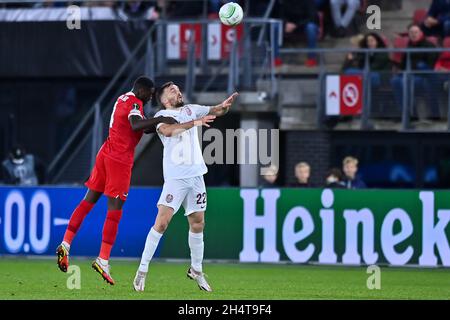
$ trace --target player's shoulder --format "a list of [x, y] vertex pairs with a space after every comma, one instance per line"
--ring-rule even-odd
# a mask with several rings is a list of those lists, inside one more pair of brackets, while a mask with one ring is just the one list
[[188, 104], [184, 106], [184, 108], [192, 110], [195, 112], [205, 112], [203, 111], [208, 110], [211, 108], [208, 106], [197, 104]]
[[137, 109], [142, 107], [142, 101], [135, 96], [133, 92], [127, 92], [118, 97], [118, 101], [120, 101], [129, 106], [133, 106]]
[[174, 117], [175, 115], [173, 111], [165, 109], [162, 109], [158, 111], [154, 116], [154, 117], [165, 116], [170, 117]]
[[188, 116], [199, 114], [197, 113], [204, 113], [206, 109], [206, 107], [198, 104], [187, 104], [183, 106], [183, 107]]

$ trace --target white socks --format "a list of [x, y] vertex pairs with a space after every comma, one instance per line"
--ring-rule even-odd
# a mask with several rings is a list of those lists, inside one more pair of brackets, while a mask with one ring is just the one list
[[141, 262], [139, 267], [139, 271], [144, 272], [148, 272], [148, 270], [149, 264], [155, 252], [159, 242], [163, 234], [162, 234], [158, 232], [152, 227], [147, 236], [144, 250], [142, 255]]
[[70, 245], [65, 241], [63, 241], [62, 244], [66, 249], [68, 251], [70, 251]]
[[[193, 233], [189, 231], [188, 241], [191, 253], [191, 265], [194, 270], [198, 272], [202, 272], [202, 266], [204, 251], [203, 233]], [[139, 268], [139, 271], [144, 272], [148, 272], [149, 264], [157, 248], [159, 242], [163, 234], [159, 233], [152, 227], [147, 237]]]
[[189, 233], [188, 241], [191, 253], [191, 265], [194, 270], [198, 272], [202, 272], [202, 263], [203, 259], [204, 251], [203, 232], [199, 233], [192, 233], [190, 230]]

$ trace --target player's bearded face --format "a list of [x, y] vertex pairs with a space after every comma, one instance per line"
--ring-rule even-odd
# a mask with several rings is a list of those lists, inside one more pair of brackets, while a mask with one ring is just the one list
[[181, 95], [181, 92], [178, 92], [176, 99], [176, 107], [180, 107], [184, 105], [182, 93]]
[[170, 99], [171, 105], [175, 108], [182, 107], [184, 104], [183, 100], [183, 96], [181, 92], [177, 86], [173, 86], [173, 88], [171, 88], [170, 95], [171, 95]]

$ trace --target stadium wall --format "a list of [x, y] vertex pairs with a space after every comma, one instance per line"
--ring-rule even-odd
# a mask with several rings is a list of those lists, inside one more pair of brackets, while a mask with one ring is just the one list
[[[205, 259], [230, 259], [245, 262], [257, 262], [276, 263], [280, 262], [358, 265], [386, 264], [400, 266], [409, 265], [450, 267], [450, 199], [448, 191], [386, 190], [270, 189], [208, 188], [208, 212], [206, 218]], [[15, 255], [52, 255], [62, 237], [72, 211], [85, 191], [82, 187], [63, 187], [21, 188], [0, 187], [0, 254]], [[147, 233], [155, 218], [157, 202], [161, 188], [133, 188], [125, 207], [117, 241], [112, 253], [116, 257], [137, 257], [141, 254]], [[74, 242], [72, 250], [73, 255], [96, 256], [100, 246], [102, 226], [106, 212], [106, 202], [103, 198], [89, 215]], [[179, 212], [173, 220], [160, 245], [157, 256], [168, 258], [189, 258], [189, 251], [187, 240], [188, 221]]]

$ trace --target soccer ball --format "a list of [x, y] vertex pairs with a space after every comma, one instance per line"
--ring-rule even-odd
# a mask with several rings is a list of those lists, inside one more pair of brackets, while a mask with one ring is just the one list
[[238, 4], [233, 2], [230, 2], [225, 4], [220, 8], [219, 13], [219, 17], [222, 23], [229, 26], [233, 26], [237, 25], [242, 22], [243, 16], [243, 11], [242, 7]]

